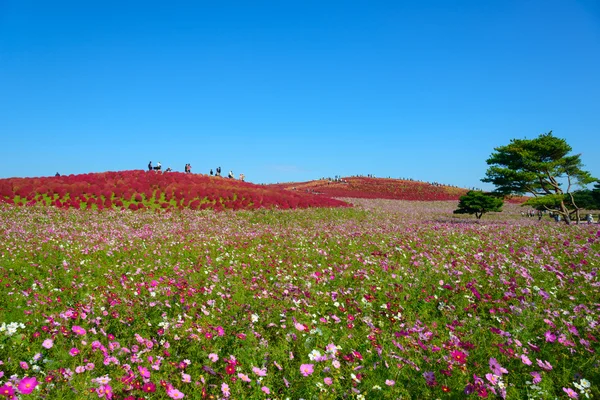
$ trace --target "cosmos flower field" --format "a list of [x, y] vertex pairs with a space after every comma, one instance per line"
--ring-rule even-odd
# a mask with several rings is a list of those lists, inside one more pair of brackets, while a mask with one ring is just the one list
[[484, 216], [481, 222], [451, 215], [457, 202], [417, 202], [347, 199], [356, 205], [351, 208], [318, 208], [298, 210], [132, 212], [128, 210], [99, 211], [0, 205], [0, 398], [28, 399], [181, 399], [325, 399], [600, 398], [600, 277], [600, 225], [566, 225], [520, 217], [521, 208], [506, 204], [504, 213]]

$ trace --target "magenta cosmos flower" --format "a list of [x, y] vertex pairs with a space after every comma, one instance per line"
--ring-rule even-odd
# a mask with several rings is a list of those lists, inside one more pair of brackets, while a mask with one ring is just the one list
[[38, 384], [37, 379], [34, 377], [24, 377], [19, 383], [17, 388], [21, 394], [30, 394], [35, 388]]
[[154, 393], [156, 390], [156, 386], [155, 384], [151, 382], [146, 382], [148, 383], [144, 383], [142, 387], [142, 390], [147, 393]]
[[77, 334], [80, 335], [84, 335], [86, 334], [86, 330], [83, 328], [79, 326], [76, 325], [72, 327], [72, 331]]
[[14, 395], [14, 391], [13, 387], [5, 384], [6, 385], [1, 386], [0, 389], [0, 395], [8, 397]]

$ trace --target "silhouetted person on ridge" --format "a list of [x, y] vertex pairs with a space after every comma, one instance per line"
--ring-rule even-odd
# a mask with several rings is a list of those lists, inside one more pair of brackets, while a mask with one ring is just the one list
[[148, 165], [148, 170], [151, 171], [153, 170], [152, 161], [150, 161]]

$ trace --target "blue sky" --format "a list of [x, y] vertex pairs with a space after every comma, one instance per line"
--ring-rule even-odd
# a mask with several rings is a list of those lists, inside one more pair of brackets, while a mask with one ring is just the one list
[[464, 187], [487, 187], [481, 181], [494, 148], [508, 143], [511, 138], [531, 138], [550, 130], [567, 141], [593, 174], [600, 177], [600, 2], [594, 0], [484, 1], [226, 1], [56, 1], [0, 0], [0, 178], [95, 172], [145, 168], [150, 159], [180, 171], [189, 161], [195, 173], [205, 173], [218, 166], [257, 183], [310, 180], [326, 176], [368, 174], [441, 182]]

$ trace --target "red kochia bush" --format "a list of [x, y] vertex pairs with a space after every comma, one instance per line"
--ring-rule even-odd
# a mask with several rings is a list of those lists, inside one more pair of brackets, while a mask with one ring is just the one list
[[[253, 184], [236, 180], [196, 174], [145, 172], [147, 171], [124, 171], [54, 177], [0, 179], [0, 202], [24, 204], [43, 194], [51, 197], [51, 205], [64, 208], [79, 207], [85, 203], [86, 209], [121, 208], [138, 209], [148, 207], [169, 209], [187, 207], [194, 209], [209, 209], [222, 210], [227, 209], [282, 208], [331, 207], [350, 206], [346, 203], [328, 197], [290, 191], [275, 187]], [[128, 205], [133, 201], [137, 204], [134, 208]], [[170, 203], [173, 199], [177, 204], [172, 207]]]

